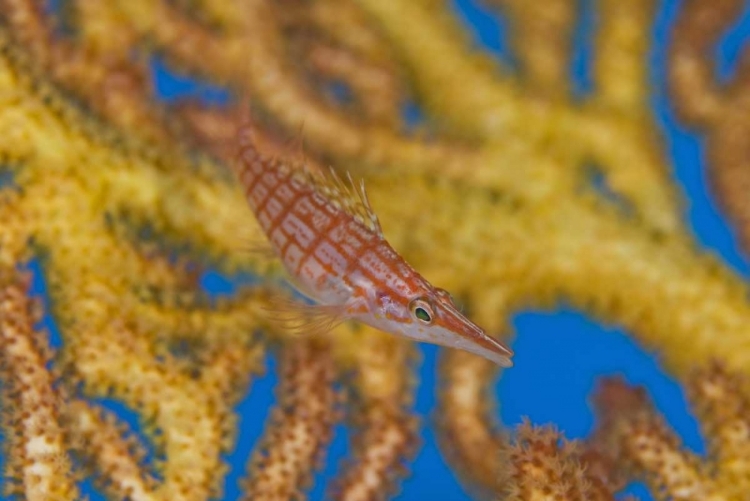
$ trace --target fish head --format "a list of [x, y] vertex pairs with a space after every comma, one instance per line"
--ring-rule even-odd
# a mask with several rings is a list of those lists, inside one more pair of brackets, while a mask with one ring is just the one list
[[463, 350], [480, 356], [493, 362], [502, 367], [511, 367], [513, 352], [510, 348], [488, 335], [485, 331], [462, 314], [447, 291], [428, 285], [420, 289], [419, 294], [406, 298], [393, 298], [379, 294], [377, 307], [381, 309], [377, 317], [383, 319], [376, 326], [412, 339]]

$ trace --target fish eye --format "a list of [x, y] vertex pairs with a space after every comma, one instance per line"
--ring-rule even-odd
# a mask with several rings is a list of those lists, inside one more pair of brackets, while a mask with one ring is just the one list
[[419, 321], [425, 324], [431, 324], [433, 317], [433, 313], [432, 309], [428, 303], [422, 299], [416, 299], [410, 303], [410, 309], [415, 318]]

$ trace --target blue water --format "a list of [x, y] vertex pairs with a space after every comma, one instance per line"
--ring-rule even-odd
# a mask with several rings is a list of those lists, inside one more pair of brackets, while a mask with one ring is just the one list
[[[643, 350], [622, 330], [599, 324], [580, 312], [564, 309], [555, 313], [526, 311], [514, 316], [516, 366], [505, 374], [497, 389], [502, 420], [509, 425], [517, 424], [526, 415], [536, 424], [555, 423], [570, 438], [584, 438], [593, 428], [593, 416], [587, 401], [599, 376], [619, 374], [632, 383], [646, 385], [657, 406], [690, 449], [702, 452], [703, 446], [697, 424], [691, 414], [680, 386], [662, 371], [655, 356]], [[650, 59], [652, 73], [654, 117], [663, 133], [675, 180], [687, 200], [684, 217], [699, 243], [722, 257], [728, 265], [744, 276], [748, 274], [748, 262], [737, 249], [736, 240], [707, 185], [703, 141], [676, 122], [664, 85], [665, 51], [679, 1], [667, 1], [660, 4], [653, 32], [654, 44]], [[401, 501], [420, 501], [426, 499], [457, 501], [470, 499], [461, 487], [437, 449], [432, 427], [425, 426], [422, 431], [423, 445], [397, 499]], [[241, 427], [237, 450], [226, 457], [233, 467], [226, 484], [226, 499], [236, 499], [239, 495], [237, 480], [244, 475], [245, 462], [262, 430], [269, 406], [274, 402], [274, 362], [270, 360], [269, 371], [253, 385], [253, 391], [238, 405]], [[459, 19], [475, 34], [476, 45], [487, 49], [513, 71], [520, 71], [507, 39], [507, 22], [473, 0], [453, 0]], [[591, 57], [595, 50], [590, 43], [591, 32], [596, 28], [596, 14], [586, 9], [578, 24], [570, 70], [575, 96], [582, 97], [597, 90], [591, 79]], [[224, 103], [228, 95], [220, 89], [171, 74], [158, 60], [153, 65], [159, 93], [167, 100], [185, 94], [198, 95], [209, 101]], [[731, 78], [733, 68], [750, 32], [750, 16], [746, 15], [722, 39], [716, 50], [716, 73], [720, 80]], [[416, 410], [427, 424], [435, 405], [435, 347], [423, 345]], [[322, 499], [327, 477], [331, 478], [348, 449], [346, 430], [341, 426], [337, 431], [323, 472], [317, 476], [311, 499]], [[209, 274], [202, 281], [209, 290], [219, 293], [231, 292], [232, 284], [218, 276]], [[627, 491], [645, 500], [651, 499], [641, 485], [633, 484]], [[588, 9], [597, 2], [580, 0], [581, 8]], [[420, 118], [419, 109], [409, 109], [414, 121]], [[49, 325], [56, 345], [60, 340], [53, 325]], [[44, 291], [43, 280], [37, 279], [34, 289]], [[87, 487], [94, 500], [101, 498]], [[121, 413], [131, 422], [133, 415]]]

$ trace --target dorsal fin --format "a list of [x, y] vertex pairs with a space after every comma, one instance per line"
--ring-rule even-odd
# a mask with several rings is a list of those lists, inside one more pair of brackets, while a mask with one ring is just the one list
[[353, 179], [350, 173], [346, 173], [346, 180], [342, 179], [333, 168], [329, 167], [327, 172], [323, 169], [314, 169], [305, 164], [300, 166], [292, 166], [292, 173], [302, 175], [305, 181], [311, 185], [317, 192], [337, 208], [344, 211], [372, 231], [383, 237], [383, 233], [378, 218], [371, 206], [366, 192], [363, 179], [357, 184]]
[[[265, 153], [266, 159], [274, 163], [276, 168], [283, 172], [290, 172], [292, 176], [297, 176], [299, 180], [308, 184], [337, 208], [344, 211], [372, 231], [382, 237], [382, 230], [378, 219], [371, 206], [365, 190], [364, 181], [356, 183], [347, 171], [346, 180], [340, 177], [332, 167], [325, 169], [307, 160], [304, 149], [301, 152], [301, 161], [287, 154], [283, 154], [284, 158], [271, 154]], [[255, 126], [248, 114], [244, 119], [244, 124], [239, 130], [239, 141], [240, 150], [250, 147], [257, 151], [257, 143]], [[290, 147], [282, 148], [287, 153]]]
[[374, 212], [368, 199], [363, 180], [356, 184], [349, 172], [346, 173], [346, 180], [342, 179], [333, 168], [329, 166], [329, 172], [320, 176], [315, 187], [332, 203], [346, 212], [363, 224], [369, 229], [382, 236], [382, 230], [377, 216]]

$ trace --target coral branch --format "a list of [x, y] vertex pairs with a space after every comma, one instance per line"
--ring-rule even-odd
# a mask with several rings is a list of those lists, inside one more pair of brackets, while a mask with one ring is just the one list
[[605, 501], [613, 501], [613, 492], [588, 470], [580, 443], [564, 441], [559, 432], [552, 428], [534, 427], [525, 421], [517, 430], [515, 440], [511, 447], [509, 457], [511, 471], [510, 484], [506, 490], [508, 494], [507, 501], [530, 501], [544, 499], [572, 501], [576, 500]]
[[[500, 78], [495, 65], [484, 55], [468, 51], [468, 37], [459, 27], [457, 21], [444, 10], [436, 12], [434, 2], [427, 0], [408, 2], [379, 2], [375, 0], [356, 0], [358, 4], [375, 19], [410, 68], [413, 80], [422, 101], [434, 116], [456, 129], [458, 133], [481, 137], [495, 136], [508, 133], [508, 129], [518, 118], [520, 113], [530, 111], [519, 98], [520, 91], [512, 81]], [[471, 81], [473, 91], [469, 93], [463, 92], [465, 81]], [[536, 117], [530, 113], [524, 119], [534, 121]]]
[[747, 117], [750, 109], [750, 96], [747, 92], [747, 62], [750, 52], [745, 51], [734, 79], [729, 85], [721, 86], [715, 79], [713, 65], [710, 59], [711, 52], [723, 31], [727, 29], [740, 12], [744, 3], [736, 0], [722, 0], [709, 6], [703, 2], [693, 1], [687, 2], [677, 22], [670, 57], [669, 77], [671, 90], [677, 97], [676, 108], [686, 122], [701, 129], [706, 134], [711, 180], [722, 204], [734, 222], [746, 251], [750, 246], [750, 207], [746, 200], [746, 193], [750, 186], [750, 149], [745, 139], [750, 131], [750, 121]]
[[283, 345], [280, 372], [280, 384], [277, 390], [279, 404], [273, 412], [260, 445], [256, 449], [248, 469], [250, 477], [244, 482], [243, 500], [272, 501], [281, 501], [298, 498], [311, 483], [313, 469], [320, 465], [324, 448], [332, 437], [332, 428], [338, 419], [340, 412], [337, 404], [338, 396], [333, 387], [335, 371], [329, 348], [317, 340], [292, 340]]
[[713, 77], [714, 73], [713, 65], [710, 60], [710, 51], [723, 32], [739, 14], [743, 4], [740, 0], [721, 0], [710, 5], [698, 0], [688, 0], [680, 11], [675, 27], [670, 52], [669, 79], [670, 90], [675, 97], [674, 102], [677, 110], [686, 121], [697, 124], [706, 124], [712, 122], [725, 107], [719, 88]]
[[596, 93], [594, 99], [601, 101], [605, 107], [627, 115], [642, 113], [648, 109], [643, 105], [649, 100], [649, 75], [648, 60], [650, 32], [655, 10], [654, 3], [644, 0], [636, 0], [628, 2], [620, 2], [616, 0], [608, 0], [601, 2], [599, 17], [602, 21], [597, 28], [597, 37], [592, 44], [600, 54], [596, 59], [595, 78]]
[[115, 124], [130, 129], [137, 129], [139, 137], [151, 140], [164, 141], [166, 137], [177, 135], [179, 129], [174, 121], [167, 120], [164, 114], [164, 107], [153, 100], [151, 84], [145, 61], [107, 51], [100, 51], [97, 47], [77, 43], [55, 33], [51, 18], [43, 13], [40, 3], [33, 0], [2, 0], [0, 6], [7, 17], [9, 31], [15, 40], [22, 45], [34, 59], [34, 66], [67, 90], [77, 95], [89, 108]]
[[514, 52], [520, 63], [525, 83], [537, 93], [549, 98], [566, 99], [571, 88], [568, 76], [571, 48], [575, 25], [576, 5], [568, 0], [553, 0], [542, 3], [519, 0], [485, 0], [488, 4], [497, 6], [505, 11], [510, 17]]
[[402, 95], [399, 91], [397, 82], [392, 74], [380, 66], [373, 65], [359, 59], [355, 54], [340, 48], [319, 43], [310, 47], [307, 57], [318, 72], [332, 79], [347, 82], [351, 88], [364, 117], [373, 121], [379, 121], [392, 126], [399, 124], [393, 120], [399, 115]]
[[47, 369], [49, 347], [42, 333], [35, 332], [33, 327], [35, 320], [32, 315], [32, 306], [28, 295], [29, 277], [22, 276], [13, 269], [3, 268], [0, 272], [0, 368], [3, 385], [4, 423], [7, 456], [6, 477], [10, 480], [5, 489], [8, 494], [18, 494], [31, 501], [64, 500], [78, 499], [79, 493], [73, 480], [72, 467], [64, 442], [64, 432], [59, 421], [60, 410], [62, 403], [56, 390], [53, 386], [53, 377]]
[[355, 351], [340, 355], [354, 363], [357, 373], [352, 383], [353, 401], [354, 405], [351, 420], [355, 428], [352, 457], [338, 474], [331, 490], [333, 499], [344, 501], [373, 501], [387, 499], [398, 490], [398, 484], [408, 471], [405, 464], [414, 455], [418, 441], [416, 417], [408, 410], [414, 401], [413, 368], [414, 350], [411, 344], [363, 326], [356, 334], [358, 341]]
[[594, 447], [610, 458], [613, 463], [638, 478], [644, 479], [661, 499], [686, 500], [701, 499], [715, 501], [734, 499], [711, 475], [712, 468], [702, 463], [696, 455], [680, 448], [678, 439], [652, 407], [643, 389], [633, 389], [616, 379], [609, 379], [602, 383], [593, 402], [601, 421], [593, 439]]
[[142, 464], [146, 453], [145, 449], [134, 437], [123, 438], [127, 432], [122, 424], [118, 424], [114, 415], [95, 409], [89, 403], [79, 400], [69, 403], [65, 411], [68, 437], [72, 449], [76, 451], [88, 469], [98, 473], [103, 491], [114, 498], [130, 499], [134, 501], [152, 501], [158, 499], [153, 493], [157, 481], [145, 472]]
[[[250, 469], [246, 495], [254, 498], [294, 496], [304, 489], [339, 409], [332, 387], [343, 380], [352, 394], [345, 407], [355, 430], [353, 449], [330, 491], [337, 500], [382, 499], [396, 491], [416, 447], [413, 350], [408, 342], [347, 324], [324, 340], [296, 340], [269, 329], [263, 313], [269, 282], [278, 283], [279, 266], [243, 249], [263, 237], [230, 173], [239, 106], [212, 109], [190, 100], [176, 106], [154, 106], [145, 62], [156, 50], [174, 68], [227, 85], [244, 108], [248, 98], [264, 144], [282, 159], [300, 155], [287, 141], [291, 135], [306, 145], [302, 163], [329, 166], [361, 176], [390, 243], [426, 277], [455, 294], [472, 318], [493, 333], [508, 332], [509, 317], [521, 307], [549, 308], [561, 301], [628, 329], [646, 348], [658, 350], [667, 369], [683, 377], [697, 362], [713, 356], [723, 364], [688, 384], [705, 426], [712, 457], [706, 464], [678, 447], [675, 437], [642, 397], [611, 382], [599, 403], [605, 420], [594, 450], [573, 450], [552, 433], [521, 427], [516, 441], [503, 439], [495, 416], [494, 369], [466, 353], [448, 353], [442, 363], [438, 419], [445, 453], [472, 489], [494, 496], [507, 487], [519, 499], [557, 494], [570, 498], [608, 499], [625, 472], [641, 475], [674, 496], [737, 497], [747, 488], [746, 389], [730, 371], [748, 372], [750, 356], [748, 285], [715, 258], [698, 249], [687, 228], [649, 105], [647, 55], [654, 6], [642, 0], [599, 2], [593, 61], [595, 86], [587, 96], [572, 96], [566, 80], [576, 19], [575, 1], [550, 0], [543, 6], [517, 0], [492, 0], [508, 11], [521, 72], [513, 74], [472, 48], [470, 36], [440, 0], [147, 0], [66, 2], [63, 29], [33, 0], [0, 0], [0, 157], [13, 179], [0, 182], [0, 261], [9, 269], [30, 255], [40, 257], [62, 343], [60, 359], [70, 394], [118, 398], [138, 413], [154, 451], [154, 468], [144, 466], [134, 444], [110, 420], [79, 400], [62, 409], [39, 346], [30, 341], [2, 341], [27, 351], [3, 350], [5, 364], [35, 364], [34, 384], [9, 392], [16, 408], [36, 404], [42, 390], [51, 425], [44, 429], [61, 458], [60, 476], [69, 473], [63, 434], [111, 496], [196, 501], [219, 496], [226, 468], [220, 457], [233, 445], [237, 423], [231, 407], [246, 390], [263, 346], [283, 342], [280, 402]], [[739, 1], [719, 0], [714, 7], [688, 0], [677, 26], [671, 78], [681, 115], [708, 132], [709, 156], [717, 183], [741, 212], [747, 184], [747, 56], [732, 83], [723, 88], [710, 79], [707, 51], [738, 11]], [[200, 270], [243, 271], [266, 283], [227, 300], [208, 301], [197, 282]], [[39, 415], [22, 413], [12, 434], [14, 474], [23, 479], [30, 425]], [[426, 112], [414, 135], [400, 113], [404, 100], [414, 101]], [[347, 86], [351, 99], [331, 97], [331, 81]], [[604, 175], [603, 184], [591, 179], [591, 166]]]
[[720, 363], [715, 363], [694, 372], [687, 382], [687, 389], [707, 443], [708, 455], [713, 461], [714, 480], [727, 497], [731, 499], [740, 499], [750, 491], [750, 420], [748, 412], [750, 408], [750, 394], [747, 377], [728, 372]]
[[492, 493], [500, 487], [505, 489], [509, 474], [507, 459], [502, 453], [507, 449], [507, 445], [499, 430], [499, 424], [494, 416], [497, 412], [492, 406], [493, 399], [488, 398], [497, 369], [491, 364], [459, 352], [448, 352], [443, 355], [440, 367], [442, 380], [436, 417], [441, 447], [449, 460], [468, 484], [487, 493]]

